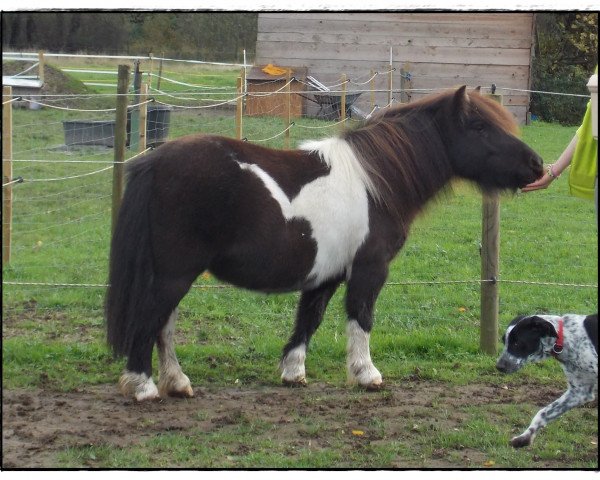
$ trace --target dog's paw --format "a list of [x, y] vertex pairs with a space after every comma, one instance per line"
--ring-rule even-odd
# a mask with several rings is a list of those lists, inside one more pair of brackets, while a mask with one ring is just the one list
[[516, 437], [512, 438], [510, 442], [513, 448], [520, 448], [525, 447], [530, 445], [532, 441], [531, 435], [527, 433]]

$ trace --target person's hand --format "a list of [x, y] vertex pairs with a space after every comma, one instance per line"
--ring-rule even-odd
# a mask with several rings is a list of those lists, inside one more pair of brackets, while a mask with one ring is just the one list
[[533, 182], [527, 185], [521, 189], [522, 192], [526, 192], [538, 190], [542, 189], [546, 189], [552, 182], [552, 181], [560, 176], [560, 173], [556, 174], [555, 166], [550, 163], [545, 171], [544, 175]]
[[546, 189], [552, 182], [556, 178], [551, 176], [546, 172], [544, 175], [535, 181], [527, 185], [520, 190], [523, 192], [528, 192], [542, 189]]

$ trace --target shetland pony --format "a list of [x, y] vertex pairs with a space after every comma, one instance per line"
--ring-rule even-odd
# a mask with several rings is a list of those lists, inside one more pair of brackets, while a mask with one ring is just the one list
[[[107, 340], [115, 355], [127, 357], [126, 369], [119, 381], [122, 393], [141, 402], [167, 395], [190, 397], [194, 392], [175, 355], [173, 337], [178, 305], [198, 276], [208, 270], [217, 278], [243, 288], [265, 292], [301, 291], [294, 330], [283, 351], [280, 367], [284, 384], [304, 384], [306, 347], [322, 319], [326, 306], [341, 282], [346, 282], [347, 340], [347, 367], [349, 380], [371, 390], [382, 386], [382, 377], [370, 358], [369, 337], [373, 324], [373, 307], [387, 276], [389, 263], [405, 243], [413, 218], [455, 177], [471, 180], [484, 191], [516, 190], [542, 175], [542, 161], [536, 153], [515, 136], [516, 126], [511, 115], [495, 102], [463, 87], [412, 103], [388, 108], [359, 126], [336, 137], [303, 143], [298, 150], [275, 150], [228, 138], [209, 135], [192, 135], [172, 141], [128, 165], [128, 182], [111, 245], [109, 284], [106, 299]], [[159, 356], [159, 387], [152, 380], [151, 356], [156, 342]]]

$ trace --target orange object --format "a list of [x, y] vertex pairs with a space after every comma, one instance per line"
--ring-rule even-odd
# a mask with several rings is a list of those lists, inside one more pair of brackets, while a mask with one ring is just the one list
[[262, 71], [270, 75], [279, 76], [286, 74], [288, 71], [288, 69], [283, 68], [275, 66], [273, 64], [269, 64], [263, 68]]

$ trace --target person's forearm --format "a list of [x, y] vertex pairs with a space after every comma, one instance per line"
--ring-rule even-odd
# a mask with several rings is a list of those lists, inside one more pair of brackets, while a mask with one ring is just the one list
[[571, 162], [573, 155], [575, 151], [578, 140], [578, 136], [574, 135], [571, 141], [558, 159], [551, 167], [553, 175], [557, 177], [568, 167]]

